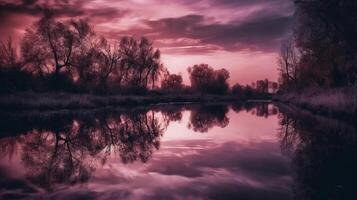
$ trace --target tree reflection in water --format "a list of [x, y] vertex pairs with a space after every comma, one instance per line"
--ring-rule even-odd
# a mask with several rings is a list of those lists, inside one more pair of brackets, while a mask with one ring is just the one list
[[15, 150], [16, 143], [22, 147], [22, 153], [21, 157], [27, 172], [27, 179], [39, 186], [50, 190], [53, 183], [73, 184], [87, 182], [98, 164], [103, 165], [111, 154], [119, 155], [123, 163], [129, 163], [138, 160], [145, 162], [149, 159], [154, 150], [159, 149], [161, 137], [165, 128], [160, 124], [158, 119], [153, 111], [143, 111], [145, 112], [95, 117], [97, 118], [87, 117], [73, 120], [60, 128], [54, 127], [51, 129], [35, 129], [24, 135], [9, 139], [5, 138], [1, 140], [3, 151], [10, 154]]
[[210, 105], [208, 106], [197, 106], [192, 108], [190, 116], [190, 121], [188, 125], [189, 128], [194, 130], [196, 132], [207, 132], [207, 131], [215, 126], [218, 126], [223, 128], [227, 126], [229, 122], [229, 117], [228, 119], [227, 114], [229, 110], [227, 105]]
[[233, 111], [234, 111], [237, 113], [241, 112], [243, 110], [259, 117], [262, 117], [267, 118], [270, 116], [279, 114], [278, 113], [278, 108], [272, 104], [268, 102], [252, 103], [254, 102], [250, 103], [236, 103], [231, 106]]
[[[93, 114], [85, 114], [77, 116], [67, 116], [57, 115], [40, 117], [7, 117], [1, 116], [1, 120], [7, 124], [1, 131], [11, 135], [19, 136], [0, 139], [2, 157], [11, 156], [20, 146], [21, 150], [21, 159], [24, 165], [26, 173], [26, 179], [39, 187], [51, 190], [54, 184], [67, 184], [71, 185], [88, 181], [96, 168], [106, 163], [110, 156], [119, 157], [123, 163], [131, 163], [137, 160], [147, 162], [155, 150], [159, 150], [161, 137], [171, 121], [181, 121], [183, 111], [187, 109], [191, 111], [189, 126], [193, 127], [194, 131], [206, 132], [214, 126], [226, 127], [229, 122], [227, 115], [228, 111], [227, 105], [205, 107], [201, 106], [170, 106], [149, 110], [139, 110], [120, 112]], [[21, 128], [15, 125], [22, 122]]]
[[282, 152], [288, 152], [292, 158], [292, 162], [295, 173], [294, 178], [294, 192], [295, 199], [303, 199], [307, 200], [312, 199], [357, 199], [355, 188], [355, 181], [357, 178], [357, 136], [356, 127], [333, 120], [321, 117], [317, 117], [310, 114], [294, 110], [286, 107], [282, 107], [283, 114], [279, 115], [281, 127], [279, 134], [280, 134]]
[[[108, 162], [110, 158], [119, 158], [122, 163], [131, 163], [135, 161], [146, 162], [150, 159], [154, 152], [160, 148], [160, 140], [169, 124], [174, 121], [181, 121], [184, 112], [189, 110], [189, 120], [186, 126], [197, 132], [206, 132], [215, 127], [226, 127], [229, 123], [228, 113], [231, 107], [236, 113], [244, 110], [260, 117], [266, 117], [277, 114], [276, 108], [266, 104], [237, 104], [232, 106], [224, 104], [206, 105], [164, 106], [131, 110], [107, 111], [96, 113], [85, 112], [81, 114], [67, 115], [53, 115], [31, 114], [30, 117], [16, 114], [16, 117], [0, 116], [0, 120], [7, 126], [0, 127], [0, 132], [15, 136], [0, 139], [1, 157], [14, 155], [17, 150], [25, 169], [26, 180], [39, 187], [51, 191], [57, 185], [73, 185], [88, 182], [95, 170]], [[22, 126], [16, 126], [21, 122]]]

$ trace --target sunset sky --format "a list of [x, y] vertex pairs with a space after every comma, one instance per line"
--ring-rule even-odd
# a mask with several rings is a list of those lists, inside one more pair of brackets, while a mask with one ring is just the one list
[[278, 75], [276, 63], [280, 42], [289, 32], [294, 10], [292, 1], [288, 0], [173, 0], [49, 0], [0, 0], [0, 39], [5, 39], [10, 36], [18, 43], [26, 27], [30, 26], [41, 14], [41, 7], [45, 5], [53, 9], [61, 17], [85, 17], [89, 19], [97, 33], [111, 39], [119, 39], [123, 36], [131, 35], [147, 37], [154, 41], [154, 46], [161, 50], [163, 64], [173, 73], [181, 73], [187, 83], [187, 67], [195, 64], [206, 63], [216, 68], [226, 68], [231, 72], [230, 84], [238, 82], [244, 84], [250, 83], [258, 79], [268, 78], [275, 81]]

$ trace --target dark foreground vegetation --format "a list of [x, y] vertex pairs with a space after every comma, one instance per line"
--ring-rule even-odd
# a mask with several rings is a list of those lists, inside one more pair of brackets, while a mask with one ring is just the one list
[[0, 44], [0, 101], [1, 107], [10, 109], [35, 108], [47, 109], [54, 108], [90, 108], [99, 106], [118, 105], [135, 105], [157, 103], [210, 101], [255, 98], [270, 98], [269, 91], [276, 91], [278, 84], [265, 80], [259, 80], [256, 84], [244, 86], [236, 84], [230, 88], [229, 81], [230, 73], [225, 69], [215, 70], [207, 64], [199, 64], [188, 68], [190, 86], [184, 85], [182, 75], [178, 74], [171, 74], [163, 65], [160, 60], [160, 51], [154, 48], [152, 43], [148, 38], [123, 37], [117, 40], [108, 40], [96, 34], [87, 20], [77, 19], [59, 20], [54, 12], [44, 8], [44, 14], [38, 21], [26, 30], [18, 51], [11, 39]]
[[306, 108], [328, 110], [325, 112], [333, 112], [356, 113], [357, 75], [357, 2], [354, 0], [304, 0], [300, 1], [295, 1], [296, 10], [294, 24], [294, 32], [282, 45], [279, 61], [280, 71], [280, 94], [278, 99], [300, 105], [304, 105]]

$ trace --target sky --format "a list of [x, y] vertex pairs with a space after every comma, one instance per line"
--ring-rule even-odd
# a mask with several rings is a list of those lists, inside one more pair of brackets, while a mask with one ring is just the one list
[[264, 78], [276, 81], [278, 76], [277, 65], [277, 59], [280, 43], [290, 32], [294, 10], [293, 1], [287, 0], [174, 0], [32, 0], [0, 0], [0, 39], [4, 40], [11, 36], [18, 44], [26, 28], [36, 21], [41, 14], [41, 7], [46, 6], [52, 8], [60, 17], [81, 17], [88, 18], [97, 34], [113, 40], [119, 39], [124, 36], [134, 36], [138, 37], [145, 36], [152, 40], [155, 48], [159, 48], [162, 54], [162, 61], [171, 73], [181, 73], [187, 84], [188, 80], [187, 67], [202, 63], [208, 64], [216, 69], [225, 68], [230, 72], [230, 83], [248, 84]]

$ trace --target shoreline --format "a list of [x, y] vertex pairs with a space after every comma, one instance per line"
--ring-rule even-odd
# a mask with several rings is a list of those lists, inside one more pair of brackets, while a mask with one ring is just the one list
[[332, 89], [312, 88], [299, 91], [288, 92], [281, 94], [275, 95], [273, 98], [274, 101], [288, 105], [296, 107], [303, 110], [308, 110], [314, 114], [351, 121], [355, 121], [354, 119], [357, 115], [357, 105], [354, 98], [355, 94], [352, 88], [336, 88]]
[[35, 93], [26, 93], [22, 94], [13, 94], [0, 97], [0, 110], [5, 111], [32, 110], [71, 110], [92, 109], [96, 109], [110, 107], [117, 107], [124, 106], [129, 108], [132, 107], [156, 105], [174, 105], [183, 104], [206, 103], [233, 102], [237, 102], [271, 100], [271, 98], [263, 97], [257, 97], [251, 98], [228, 95], [199, 95], [179, 94], [135, 96], [133, 95], [115, 95], [103, 96], [87, 94], [50, 93], [41, 94]]

